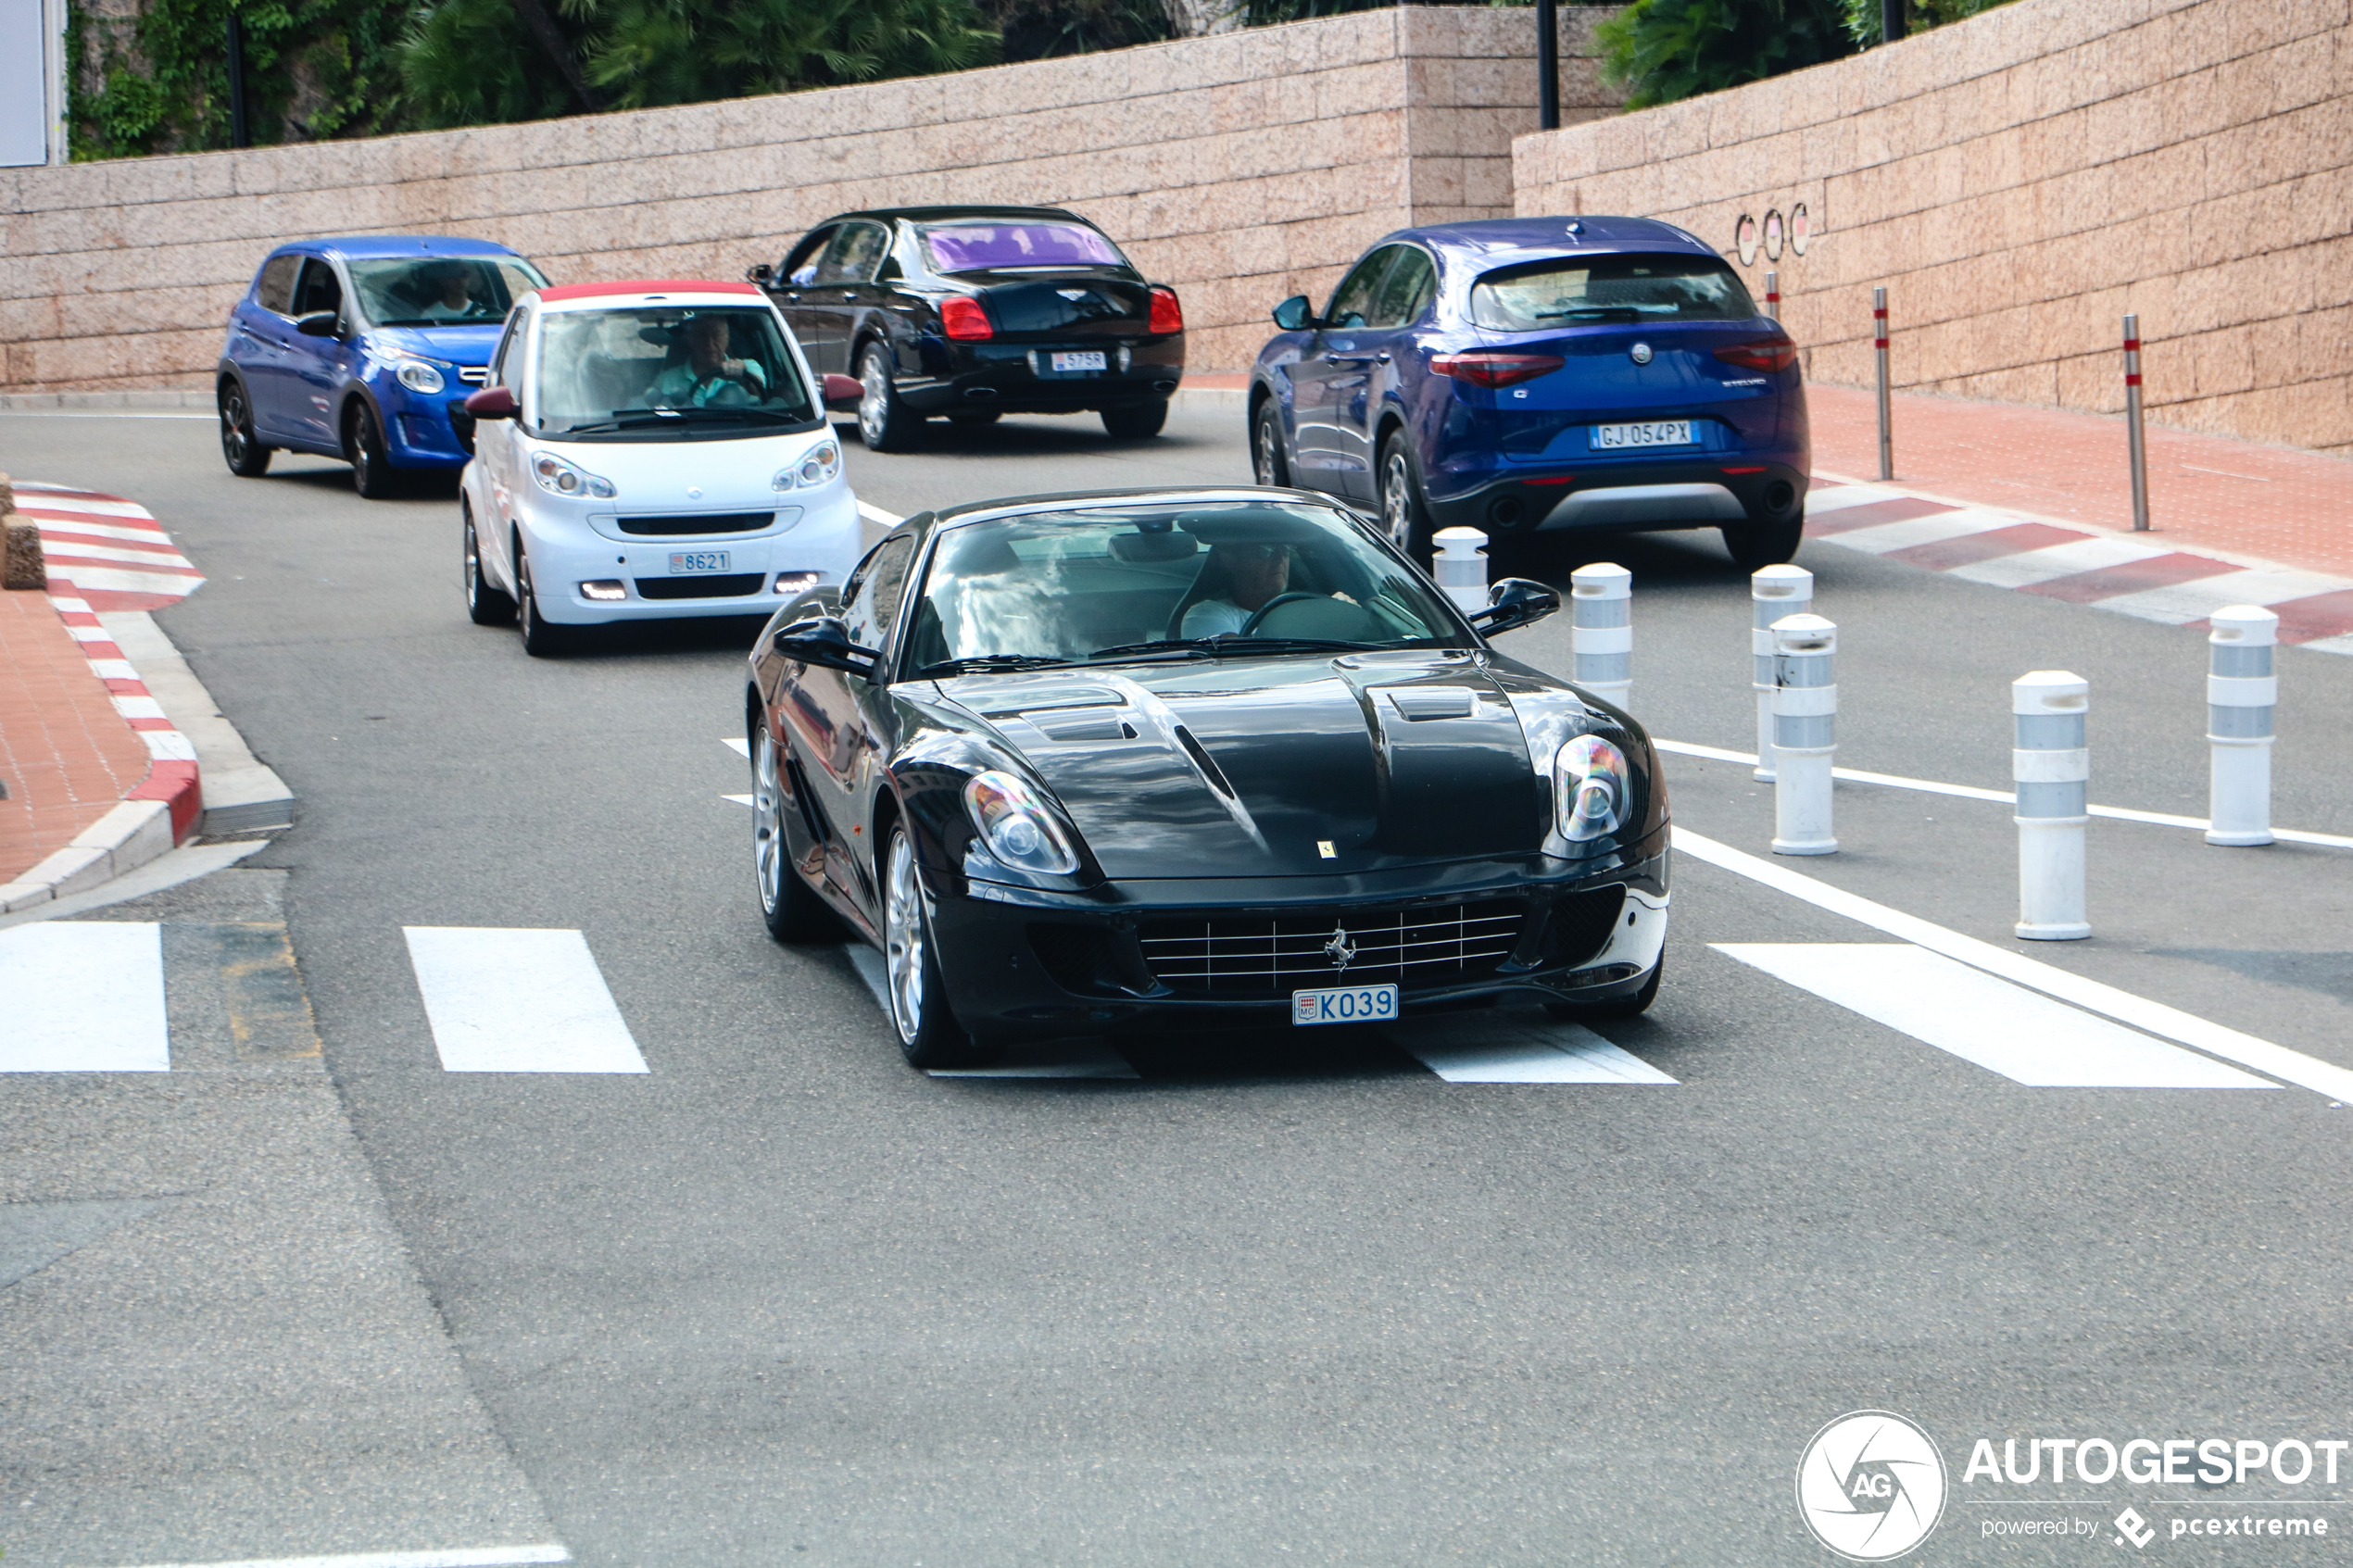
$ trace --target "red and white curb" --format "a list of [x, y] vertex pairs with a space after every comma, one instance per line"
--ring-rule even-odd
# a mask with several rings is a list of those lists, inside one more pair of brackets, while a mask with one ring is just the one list
[[1990, 585], [2110, 610], [2165, 624], [2199, 627], [2216, 610], [2239, 603], [2263, 606], [2280, 615], [2279, 641], [2322, 652], [2353, 655], [2353, 580], [2274, 566], [2257, 566], [2171, 548], [2135, 536], [2071, 527], [2026, 514], [1939, 500], [1892, 487], [1817, 475], [1807, 497], [1806, 537]]
[[146, 508], [122, 498], [98, 493], [19, 482], [15, 487], [19, 515], [34, 520], [42, 535], [53, 605], [128, 725], [140, 735], [153, 759], [146, 779], [102, 818], [15, 881], [0, 886], [0, 914], [9, 914], [83, 892], [166, 853], [195, 832], [201, 816], [201, 787], [195, 746], [172, 722], [98, 619], [97, 610], [146, 610], [178, 602], [204, 582]]
[[34, 521], [40, 533], [47, 572], [54, 586], [62, 586], [97, 610], [151, 610], [179, 602], [205, 582], [153, 515], [143, 507], [122, 497], [69, 487], [19, 481], [14, 485], [17, 515]]

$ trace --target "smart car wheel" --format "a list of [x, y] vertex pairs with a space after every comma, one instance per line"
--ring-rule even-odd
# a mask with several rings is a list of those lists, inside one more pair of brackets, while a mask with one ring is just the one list
[[786, 819], [791, 808], [785, 800], [781, 762], [776, 746], [762, 723], [754, 738], [755, 870], [763, 922], [772, 938], [782, 943], [803, 944], [837, 940], [843, 931], [837, 919], [794, 866]]
[[374, 499], [385, 498], [395, 493], [397, 476], [389, 460], [382, 424], [372, 407], [364, 401], [355, 404], [346, 433], [346, 450], [353, 472], [356, 491], [364, 498]]
[[1263, 485], [1288, 487], [1291, 483], [1287, 455], [1284, 449], [1279, 408], [1272, 397], [1262, 403], [1252, 421], [1252, 458], [1255, 482]]
[[246, 395], [242, 383], [233, 380], [223, 382], [217, 395], [223, 456], [230, 471], [240, 477], [258, 477], [268, 471], [273, 450], [258, 440]]
[[569, 651], [576, 645], [571, 629], [550, 623], [540, 615], [529, 560], [518, 542], [514, 552], [517, 584], [518, 622], [524, 652], [531, 657], [543, 658]]
[[1164, 426], [1167, 415], [1167, 402], [1164, 399], [1142, 404], [1103, 408], [1100, 415], [1108, 434], [1116, 439], [1130, 440], [1147, 439], [1157, 435]]
[[1383, 445], [1380, 470], [1380, 502], [1383, 529], [1393, 546], [1417, 564], [1426, 563], [1433, 546], [1428, 513], [1405, 436], [1402, 431], [1392, 433]]
[[921, 1070], [966, 1064], [985, 1058], [957, 1023], [946, 1001], [911, 841], [903, 824], [894, 824], [888, 840], [885, 868], [885, 960], [891, 1016], [908, 1062]]
[[515, 599], [488, 583], [482, 574], [479, 541], [469, 501], [461, 497], [463, 583], [470, 618], [476, 626], [502, 626], [512, 621], [517, 608]]
[[1804, 521], [1803, 514], [1773, 522], [1725, 525], [1721, 531], [1728, 553], [1742, 570], [1752, 572], [1768, 565], [1785, 564], [1793, 560], [1802, 543]]
[[871, 343], [860, 353], [858, 375], [862, 390], [858, 408], [858, 421], [862, 438], [868, 448], [878, 451], [904, 451], [912, 446], [918, 436], [923, 419], [905, 405], [897, 393], [887, 351], [883, 345]]

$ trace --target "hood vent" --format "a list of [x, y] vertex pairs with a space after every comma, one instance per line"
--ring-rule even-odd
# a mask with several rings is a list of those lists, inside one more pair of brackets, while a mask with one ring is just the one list
[[1474, 693], [1463, 685], [1432, 687], [1391, 687], [1378, 688], [1401, 716], [1409, 721], [1470, 718], [1474, 711]]
[[1219, 766], [1187, 727], [1180, 725], [1174, 728], [1175, 737], [1214, 789], [1229, 799], [1239, 799], [1237, 793]]

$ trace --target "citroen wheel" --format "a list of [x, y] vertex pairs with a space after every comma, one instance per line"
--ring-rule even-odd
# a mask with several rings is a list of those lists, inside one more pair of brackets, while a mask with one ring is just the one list
[[382, 423], [371, 405], [359, 400], [347, 421], [346, 446], [358, 493], [364, 498], [382, 499], [395, 495], [399, 477], [390, 462]]
[[258, 441], [247, 395], [242, 383], [230, 379], [222, 381], [218, 395], [220, 441], [224, 458], [231, 472], [238, 477], [258, 477], [265, 474], [270, 465], [273, 449]]

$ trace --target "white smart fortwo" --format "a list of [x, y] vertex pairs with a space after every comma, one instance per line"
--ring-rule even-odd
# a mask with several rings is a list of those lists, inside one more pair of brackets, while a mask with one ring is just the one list
[[825, 409], [824, 395], [774, 307], [750, 284], [701, 281], [637, 281], [547, 287], [523, 296], [510, 311], [483, 388], [464, 400], [473, 423], [474, 456], [461, 474], [465, 596], [476, 624], [520, 623], [524, 649], [535, 656], [564, 651], [590, 627], [647, 619], [762, 614], [818, 585], [839, 585], [860, 555], [860, 519]]

